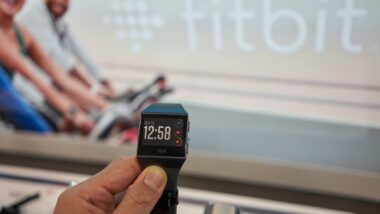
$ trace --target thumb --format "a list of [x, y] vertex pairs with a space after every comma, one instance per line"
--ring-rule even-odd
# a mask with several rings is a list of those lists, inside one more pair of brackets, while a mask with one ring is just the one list
[[129, 188], [126, 195], [116, 209], [114, 214], [123, 213], [145, 214], [149, 214], [159, 199], [165, 187], [167, 180], [167, 176], [165, 171], [161, 168], [157, 166], [150, 166], [143, 171], [136, 180]]

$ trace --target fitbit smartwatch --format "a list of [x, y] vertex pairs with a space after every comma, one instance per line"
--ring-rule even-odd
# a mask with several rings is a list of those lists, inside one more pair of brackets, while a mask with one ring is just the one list
[[188, 114], [181, 104], [161, 104], [154, 104], [146, 108], [141, 114], [137, 154], [137, 158], [142, 168], [152, 165], [157, 165], [162, 167], [166, 171], [168, 178], [166, 187], [161, 197], [153, 209], [152, 213], [157, 214], [165, 213], [172, 214], [176, 213], [177, 204], [179, 203], [178, 196], [177, 182], [179, 172], [184, 162], [185, 162], [188, 151], [188, 135], [189, 127]]

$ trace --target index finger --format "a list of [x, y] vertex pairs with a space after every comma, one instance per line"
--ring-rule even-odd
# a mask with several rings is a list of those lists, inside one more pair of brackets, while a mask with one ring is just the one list
[[141, 169], [138, 162], [136, 157], [126, 158], [128, 157], [120, 157], [111, 162], [106, 168], [101, 171], [91, 178], [89, 180], [90, 185], [94, 185], [98, 187], [102, 187], [112, 194], [115, 195], [127, 189], [141, 172]]

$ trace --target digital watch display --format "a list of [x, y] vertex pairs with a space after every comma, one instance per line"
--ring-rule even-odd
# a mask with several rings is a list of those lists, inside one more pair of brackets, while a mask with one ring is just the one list
[[186, 134], [183, 129], [184, 125], [183, 119], [153, 118], [145, 118], [142, 125], [143, 131], [143, 145], [160, 146], [182, 146]]
[[188, 114], [181, 104], [153, 104], [144, 110], [141, 114], [137, 155], [140, 165], [144, 168], [151, 165], [158, 165], [164, 168], [168, 176], [168, 181], [162, 196], [156, 205], [152, 213], [167, 213], [172, 214], [176, 213], [176, 207], [178, 203], [178, 194], [177, 185], [178, 175], [181, 168], [186, 159], [188, 151], [188, 133], [189, 129]]

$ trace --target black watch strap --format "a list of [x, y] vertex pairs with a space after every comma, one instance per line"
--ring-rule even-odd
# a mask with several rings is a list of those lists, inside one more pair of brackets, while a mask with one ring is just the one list
[[161, 197], [155, 206], [152, 212], [154, 214], [164, 214], [171, 213], [170, 210], [176, 210], [176, 207], [178, 204], [179, 203], [178, 190], [174, 191], [167, 191], [165, 190], [162, 195]]

